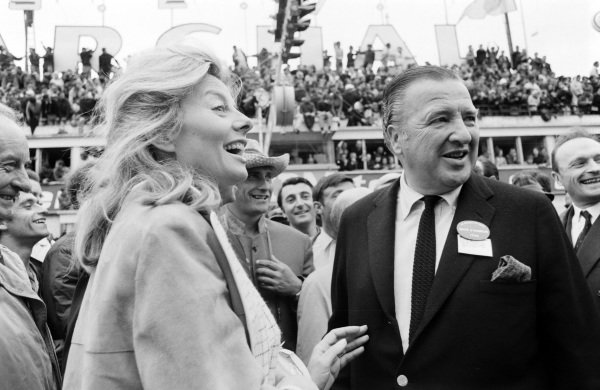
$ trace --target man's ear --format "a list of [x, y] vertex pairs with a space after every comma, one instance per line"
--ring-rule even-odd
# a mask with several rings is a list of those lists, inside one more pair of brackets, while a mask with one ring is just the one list
[[313, 204], [314, 209], [315, 209], [317, 214], [319, 215], [323, 215], [323, 205], [318, 201], [314, 201]]
[[400, 139], [401, 139], [401, 129], [396, 125], [391, 124], [387, 126], [388, 140], [388, 148], [398, 157], [402, 151]]
[[564, 186], [563, 182], [562, 184], [561, 175], [557, 172], [553, 171], [552, 170], [551, 175], [555, 181], [559, 183]]

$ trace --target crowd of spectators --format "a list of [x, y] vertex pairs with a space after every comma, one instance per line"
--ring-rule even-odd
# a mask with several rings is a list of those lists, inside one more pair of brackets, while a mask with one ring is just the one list
[[598, 70], [598, 62], [594, 63], [589, 75], [577, 75], [573, 77], [559, 76], [554, 73], [545, 56], [540, 57], [537, 52], [530, 58], [525, 49], [521, 50], [517, 46], [510, 59], [504, 52], [492, 47], [485, 48], [481, 44], [476, 51], [470, 46], [463, 64], [452, 67], [463, 78], [473, 98], [474, 103], [484, 116], [530, 115], [539, 115], [546, 121], [560, 115], [600, 114], [600, 82]]
[[82, 59], [81, 71], [69, 69], [55, 72], [52, 48], [46, 48], [46, 53], [41, 57], [32, 48], [28, 57], [29, 72], [25, 72], [21, 66], [16, 65], [14, 61], [22, 59], [9, 53], [4, 47], [0, 47], [0, 102], [14, 109], [28, 126], [33, 136], [37, 127], [45, 125], [57, 125], [60, 133], [65, 133], [67, 124], [81, 132], [91, 118], [97, 100], [103, 92], [106, 83], [110, 75], [103, 72], [99, 75], [92, 73], [88, 63], [94, 53], [90, 50], [83, 49], [80, 55]]
[[[370, 44], [365, 51], [355, 51], [351, 45], [345, 54], [340, 42], [336, 42], [331, 56], [324, 50], [322, 70], [314, 66], [299, 65], [295, 68], [283, 66], [281, 78], [285, 85], [293, 86], [296, 103], [296, 110], [293, 128], [296, 132], [320, 132], [326, 135], [342, 126], [381, 126], [381, 99], [384, 86], [398, 73], [417, 64], [412, 57], [404, 54], [402, 48], [393, 48], [389, 43], [378, 53]], [[560, 115], [600, 114], [600, 85], [599, 62], [594, 63], [589, 75], [567, 77], [555, 75], [545, 56], [540, 57], [537, 52], [531, 57], [517, 46], [510, 57], [497, 48], [480, 45], [476, 50], [470, 45], [463, 63], [451, 67], [465, 82], [482, 116], [503, 116], [540, 115], [545, 121]], [[44, 48], [46, 52], [41, 57], [32, 48], [28, 57], [30, 72], [26, 72], [14, 62], [19, 59], [0, 46], [0, 101], [18, 111], [33, 134], [39, 125], [58, 125], [59, 133], [64, 132], [67, 124], [82, 131], [86, 123], [90, 120], [94, 107], [110, 76], [114, 58], [103, 49], [99, 59], [103, 68], [98, 75], [90, 70], [90, 61], [95, 52], [83, 48], [80, 54], [81, 66], [79, 70], [55, 71], [52, 48]], [[244, 52], [234, 45], [233, 50], [234, 71], [242, 80], [244, 87], [239, 96], [240, 109], [249, 117], [255, 117], [260, 109], [264, 119], [269, 115], [269, 96], [277, 77], [273, 66], [278, 59], [264, 48], [257, 55], [257, 66], [251, 67]], [[384, 151], [383, 143], [366, 146], [352, 143], [340, 142], [336, 145], [336, 161], [341, 170], [368, 169], [397, 169], [395, 158]], [[538, 149], [524, 157], [524, 163], [547, 163], [546, 150]], [[497, 164], [514, 157], [500, 149], [494, 154]], [[317, 163], [314, 154], [297, 157], [304, 163]]]
[[[556, 75], [545, 56], [541, 57], [536, 53], [531, 57], [517, 46], [510, 57], [496, 47], [484, 47], [480, 44], [477, 50], [469, 47], [464, 63], [451, 66], [465, 82], [482, 116], [527, 116], [540, 115], [545, 121], [560, 115], [600, 114], [600, 92], [599, 63], [595, 62], [589, 74], [570, 77]], [[350, 45], [345, 61], [340, 42], [334, 44], [334, 60], [325, 51], [323, 55], [323, 67], [319, 70], [314, 66], [299, 65], [296, 69], [283, 68], [283, 82], [294, 87], [297, 106], [297, 113], [294, 128], [298, 131], [319, 131], [326, 133], [340, 126], [380, 126], [381, 98], [383, 87], [395, 74], [417, 63], [409, 56], [404, 56], [401, 48], [393, 49], [389, 43], [380, 52], [380, 61], [375, 61], [375, 50], [370, 46], [363, 52], [355, 52]], [[245, 90], [242, 95], [242, 108], [247, 115], [254, 116], [257, 90], [270, 90], [274, 83], [275, 74], [270, 70], [274, 59], [264, 48], [258, 55], [258, 66], [251, 69], [247, 67], [234, 69], [244, 80]]]

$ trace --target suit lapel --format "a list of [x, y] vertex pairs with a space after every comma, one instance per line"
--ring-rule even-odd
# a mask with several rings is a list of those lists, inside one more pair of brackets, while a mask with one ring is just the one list
[[396, 180], [396, 182], [381, 192], [379, 196], [374, 200], [374, 208], [368, 216], [367, 223], [368, 250], [371, 273], [378, 298], [387, 317], [395, 322], [394, 289], [394, 256], [395, 226], [397, 202], [397, 196], [399, 189], [400, 180]]
[[587, 277], [591, 271], [600, 259], [600, 218], [597, 218], [585, 238], [578, 251], [577, 256], [584, 274]]
[[[416, 340], [423, 329], [432, 319], [456, 287], [467, 271], [476, 256], [458, 253], [457, 231], [456, 227], [459, 222], [467, 220], [472, 220], [480, 222], [489, 227], [491, 226], [491, 221], [495, 213], [495, 208], [486, 201], [494, 194], [481, 178], [472, 175], [470, 179], [465, 183], [458, 198], [457, 207], [446, 241], [430, 293], [423, 319], [419, 328], [415, 333]], [[495, 238], [492, 231], [491, 239]]]
[[566, 211], [560, 216], [561, 220], [562, 223], [565, 228], [570, 243], [574, 242], [573, 241], [571, 233], [572, 227], [572, 219], [574, 212], [573, 206], [570, 206], [567, 211]]

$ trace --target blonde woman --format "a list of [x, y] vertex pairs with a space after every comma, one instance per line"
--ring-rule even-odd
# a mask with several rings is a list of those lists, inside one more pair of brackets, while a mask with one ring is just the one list
[[324, 389], [330, 387], [341, 366], [362, 352], [366, 327], [349, 327], [331, 331], [316, 348], [307, 372], [294, 355], [280, 350], [280, 333], [271, 314], [243, 271], [213, 211], [222, 201], [220, 194], [230, 194], [233, 185], [245, 179], [247, 173], [242, 155], [251, 123], [235, 106], [235, 85], [211, 54], [191, 46], [153, 49], [132, 59], [126, 72], [109, 86], [102, 99], [103, 127], [107, 135], [107, 148], [98, 163], [91, 194], [80, 210], [75, 253], [90, 277], [74, 332], [65, 375], [64, 389]]

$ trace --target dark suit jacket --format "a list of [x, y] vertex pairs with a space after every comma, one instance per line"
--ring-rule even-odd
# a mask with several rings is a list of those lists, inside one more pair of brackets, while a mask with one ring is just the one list
[[[597, 307], [600, 311], [600, 217], [594, 223], [578, 251], [577, 256], [588, 285], [593, 295]], [[572, 219], [574, 212], [572, 205], [568, 210], [561, 215], [561, 220], [572, 243], [571, 231], [572, 225]]]
[[[338, 239], [332, 283], [333, 314], [328, 327], [367, 324], [370, 338], [363, 354], [343, 370], [334, 385], [334, 389], [398, 389], [397, 378], [403, 374], [408, 380], [407, 388], [423, 390], [434, 389], [600, 389], [600, 320], [564, 230], [552, 205], [546, 196], [473, 175], [464, 185], [458, 199], [457, 209], [445, 244], [422, 322], [404, 356], [394, 306], [394, 252], [396, 207], [399, 181], [358, 201], [344, 213]], [[456, 224], [466, 220], [479, 221], [490, 228], [494, 258], [458, 254]], [[528, 282], [491, 282], [490, 278], [502, 255], [511, 255], [532, 268], [532, 280]]]

